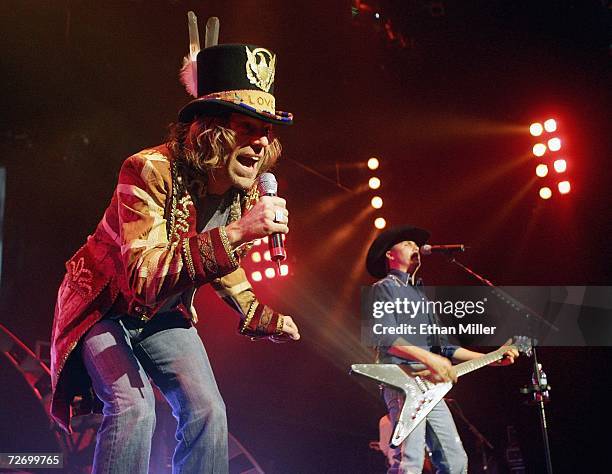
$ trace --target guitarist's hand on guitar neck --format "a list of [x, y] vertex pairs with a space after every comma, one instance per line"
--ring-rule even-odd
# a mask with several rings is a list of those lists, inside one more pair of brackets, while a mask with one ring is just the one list
[[[490, 366], [505, 366], [513, 364], [515, 359], [519, 357], [519, 352], [517, 349], [516, 345], [512, 344], [512, 340], [509, 340], [497, 350], [492, 353], [486, 354], [479, 352], [472, 351], [468, 349], [461, 347], [456, 350], [453, 356], [453, 360], [460, 363], [479, 359], [485, 356], [489, 357], [494, 354], [498, 354], [496, 359], [487, 364]], [[502, 352], [500, 357], [500, 351]]]
[[519, 351], [514, 347], [508, 347], [511, 342], [509, 341], [499, 349], [507, 349], [503, 356], [503, 358], [490, 364], [492, 366], [505, 366], [513, 364], [515, 359], [519, 357]]

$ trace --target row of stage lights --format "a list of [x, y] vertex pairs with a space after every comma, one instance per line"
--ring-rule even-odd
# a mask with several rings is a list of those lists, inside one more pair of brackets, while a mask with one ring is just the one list
[[[370, 189], [374, 191], [378, 190], [381, 186], [381, 180], [376, 176], [371, 176], [368, 183]], [[373, 208], [378, 210], [383, 207], [383, 199], [378, 195], [374, 195], [371, 199], [370, 203]], [[374, 171], [378, 169], [380, 165], [379, 159], [372, 157], [367, 162], [367, 166], [369, 170]], [[381, 229], [385, 228], [386, 224], [386, 220], [382, 217], [377, 217], [374, 221], [374, 225], [377, 229]]]
[[[568, 165], [565, 159], [554, 155], [562, 149], [561, 139], [557, 136], [549, 136], [556, 133], [558, 126], [556, 120], [551, 118], [541, 123], [540, 122], [532, 123], [529, 128], [530, 134], [534, 137], [541, 137], [545, 139], [545, 143], [541, 140], [534, 144], [532, 151], [535, 157], [545, 160], [544, 156], [548, 153], [547, 157], [553, 164], [539, 163], [536, 167], [535, 172], [537, 177], [553, 179], [557, 178], [556, 188], [560, 194], [568, 194], [571, 190], [571, 183], [566, 178]], [[550, 199], [554, 193], [550, 186], [542, 186], [539, 191], [540, 197], [545, 200]], [[369, 180], [368, 185], [371, 190], [376, 191], [381, 187], [381, 180], [376, 176], [372, 176]], [[381, 209], [383, 205], [383, 199], [378, 195], [371, 197], [371, 206], [375, 209]], [[374, 171], [379, 168], [380, 164], [378, 158], [372, 157], [367, 162], [367, 166], [369, 170]], [[374, 226], [379, 229], [385, 228], [386, 224], [386, 220], [382, 217], [376, 217], [374, 221]], [[551, 168], [556, 174], [552, 173]]]
[[[541, 137], [538, 142], [533, 145], [532, 152], [535, 157], [545, 160], [544, 156], [547, 155], [549, 163], [540, 163], [536, 165], [535, 172], [537, 177], [551, 179], [556, 181], [556, 188], [560, 194], [568, 194], [572, 188], [569, 180], [565, 179], [567, 174], [567, 161], [563, 158], [554, 155], [561, 150], [562, 146], [561, 139], [557, 136], [550, 136], [557, 133], [558, 127], [555, 119], [550, 118], [542, 123], [538, 122], [532, 123], [529, 128], [531, 136], [536, 137]], [[540, 187], [539, 196], [545, 200], [549, 199], [554, 195], [550, 185]], [[551, 171], [550, 161], [552, 164], [552, 169], [556, 174]]]
[[[277, 276], [284, 277], [289, 275], [289, 268], [287, 264], [282, 264], [280, 267], [280, 274], [277, 274], [277, 270], [274, 263], [271, 259], [270, 251], [266, 249], [268, 242], [268, 237], [267, 237], [253, 241], [253, 249], [250, 255], [253, 266], [258, 268], [251, 272], [251, 279], [257, 282], [261, 281], [265, 278], [272, 279]], [[283, 235], [283, 241], [285, 240], [285, 236]]]
[[[257, 267], [262, 267], [251, 272], [252, 281], [260, 282], [265, 278], [271, 279], [277, 276], [284, 277], [290, 274], [288, 264], [281, 264], [279, 274], [271, 261], [270, 251], [259, 247], [268, 244], [268, 237], [254, 241], [254, 246], [251, 256], [252, 263]], [[541, 140], [534, 144], [532, 150], [534, 157], [543, 158], [548, 152], [552, 162], [552, 169], [558, 174], [563, 174], [567, 172], [567, 161], [563, 158], [558, 158], [551, 154], [560, 151], [562, 146], [561, 139], [557, 136], [551, 136], [544, 144]], [[532, 136], [537, 137], [547, 138], [547, 134], [554, 134], [557, 130], [557, 121], [551, 118], [541, 123], [537, 122], [530, 125], [529, 129]], [[536, 175], [540, 178], [553, 177], [548, 164], [540, 162], [535, 169]], [[570, 193], [571, 187], [569, 180], [565, 179], [557, 182], [557, 188], [560, 194]], [[368, 183], [369, 188], [375, 192], [380, 189], [382, 182], [378, 176], [370, 176]], [[370, 200], [371, 207], [379, 211], [383, 206], [383, 199], [376, 193]], [[542, 186], [539, 191], [540, 197], [545, 200], [550, 199], [553, 194], [552, 189], [548, 186]], [[376, 171], [380, 165], [379, 159], [372, 157], [367, 160], [367, 168], [372, 171]], [[378, 229], [385, 229], [387, 220], [380, 216], [374, 219], [374, 226]], [[282, 235], [283, 241], [286, 236]]]

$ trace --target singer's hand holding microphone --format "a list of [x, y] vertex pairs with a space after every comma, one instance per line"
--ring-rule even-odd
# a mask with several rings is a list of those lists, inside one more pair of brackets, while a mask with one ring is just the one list
[[284, 199], [276, 196], [262, 196], [256, 204], [250, 209], [239, 219], [226, 226], [227, 236], [231, 244], [237, 247], [242, 244], [257, 239], [263, 238], [275, 233], [286, 234], [289, 230], [289, 212]]
[[[289, 213], [286, 207], [286, 201], [276, 195], [277, 190], [275, 177], [270, 173], [263, 173], [259, 179], [258, 186], [261, 197], [253, 207], [244, 213], [240, 219], [227, 225], [226, 230], [229, 241], [236, 248], [243, 243], [269, 236], [272, 258], [278, 262], [282, 261], [286, 256], [282, 240], [282, 234], [288, 233], [288, 219]], [[272, 340], [276, 342], [283, 342], [290, 338], [297, 341], [300, 337], [298, 327], [290, 316], [283, 315], [283, 336], [272, 336]]]
[[246, 242], [262, 238], [275, 233], [286, 234], [289, 230], [289, 213], [284, 199], [277, 196], [262, 196], [256, 204], [250, 209], [239, 219], [227, 225], [226, 229], [228, 238], [234, 248]]
[[238, 220], [231, 223], [226, 227], [227, 234], [231, 244], [235, 247], [247, 242], [265, 237], [275, 233], [285, 234], [289, 232], [288, 225], [288, 211], [286, 208], [286, 201], [282, 198], [275, 196], [262, 196], [257, 203]]

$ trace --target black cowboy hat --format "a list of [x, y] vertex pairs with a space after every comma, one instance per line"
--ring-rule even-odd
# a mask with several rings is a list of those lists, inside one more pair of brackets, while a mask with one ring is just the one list
[[387, 275], [385, 260], [386, 262], [386, 252], [397, 243], [405, 241], [414, 241], [419, 247], [425, 244], [430, 237], [430, 233], [423, 229], [407, 225], [398, 227], [391, 228], [378, 235], [369, 248], [366, 259], [366, 268], [370, 275], [376, 278], [383, 278]]
[[[273, 124], [288, 125], [292, 123], [293, 117], [291, 113], [275, 110], [274, 83], [276, 55], [267, 49], [251, 45], [237, 44], [223, 44], [202, 49], [197, 56], [197, 84], [193, 84], [192, 96], [198, 96], [179, 111], [179, 122], [190, 122], [196, 115], [218, 115], [230, 112], [238, 112]], [[191, 91], [190, 86], [186, 83], [187, 89]]]

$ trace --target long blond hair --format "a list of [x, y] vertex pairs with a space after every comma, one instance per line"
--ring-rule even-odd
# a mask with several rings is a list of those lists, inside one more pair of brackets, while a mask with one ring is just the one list
[[[207, 117], [201, 116], [188, 123], [174, 123], [169, 126], [169, 135], [167, 141], [167, 146], [177, 160], [202, 176], [207, 177], [209, 171], [226, 165], [227, 158], [236, 145], [236, 133], [227, 127], [228, 117]], [[272, 168], [276, 163], [281, 154], [282, 148], [280, 141], [275, 137], [270, 144], [264, 148], [264, 154], [258, 172], [260, 174]]]

